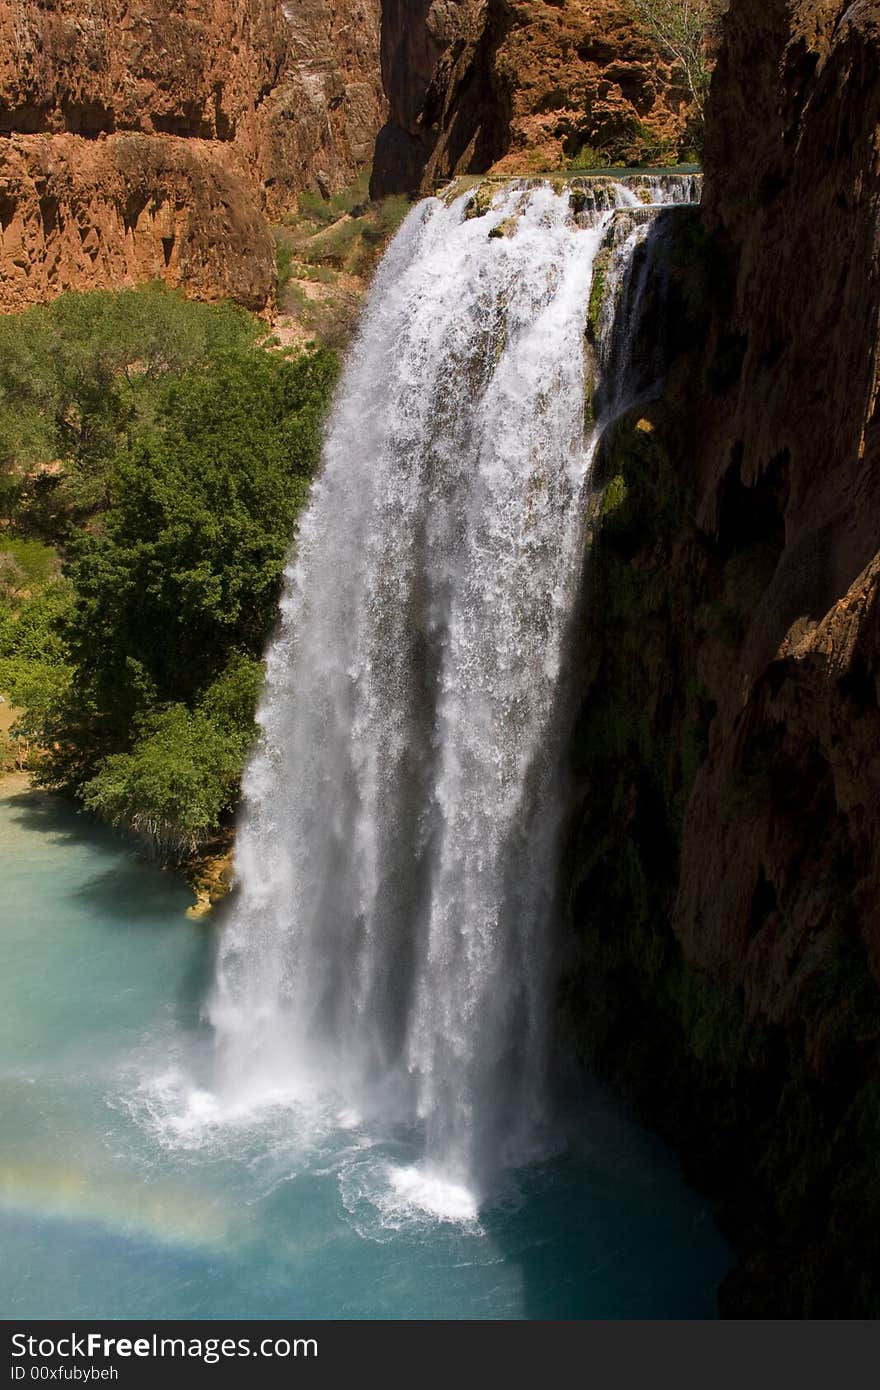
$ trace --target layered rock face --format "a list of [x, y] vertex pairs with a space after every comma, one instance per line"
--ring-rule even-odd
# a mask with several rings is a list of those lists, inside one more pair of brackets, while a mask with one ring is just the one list
[[585, 948], [578, 1009], [582, 1044], [599, 1066], [639, 1099], [652, 1121], [690, 1154], [691, 1172], [718, 1194], [745, 1262], [723, 1291], [723, 1308], [736, 1315], [877, 1316], [880, 1231], [875, 1162], [880, 1140], [880, 460], [880, 81], [879, 0], [733, 0], [710, 104], [703, 214], [666, 224], [667, 256], [675, 346], [663, 398], [625, 418], [608, 442], [603, 466], [626, 501], [598, 527], [581, 641], [585, 699], [574, 753], [583, 791], [574, 851], [573, 914]]
[[252, 188], [235, 167], [218, 158], [211, 142], [123, 133], [92, 141], [66, 135], [0, 138], [0, 310], [16, 310], [48, 299], [66, 289], [112, 288], [159, 278], [199, 299], [231, 298], [254, 311], [263, 311], [273, 292], [275, 281], [275, 246]]
[[232, 296], [251, 307], [265, 306], [275, 287], [272, 244], [262, 218], [279, 214], [303, 188], [339, 189], [371, 160], [375, 135], [385, 112], [379, 73], [379, 0], [198, 0], [194, 3], [52, 4], [13, 0], [0, 12], [0, 182], [3, 234], [0, 256], [0, 306], [16, 307], [64, 290], [131, 281], [156, 272], [200, 297]]
[[620, 0], [403, 0], [383, 0], [382, 71], [390, 106], [389, 120], [378, 137], [373, 192], [431, 192], [438, 181], [459, 172], [548, 170], [588, 145], [616, 159], [661, 161], [681, 151], [692, 112], [678, 75], [655, 51]]

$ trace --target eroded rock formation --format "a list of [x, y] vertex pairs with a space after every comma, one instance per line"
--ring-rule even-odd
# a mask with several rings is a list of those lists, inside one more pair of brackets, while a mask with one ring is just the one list
[[655, 51], [620, 0], [405, 0], [383, 0], [382, 70], [391, 113], [378, 141], [374, 174], [374, 192], [431, 192], [437, 182], [457, 172], [547, 170], [589, 145], [612, 159], [665, 159], [684, 150], [691, 109], [677, 73]]
[[379, 0], [198, 0], [194, 3], [136, 0], [127, 4], [47, 4], [32, 0], [11, 0], [0, 12], [0, 187], [3, 198], [0, 305], [14, 308], [66, 289], [116, 284], [158, 273], [202, 297], [232, 296], [251, 307], [263, 307], [274, 292], [274, 265], [264, 215], [277, 216], [303, 188], [339, 189], [369, 162], [384, 109], [378, 66]]
[[88, 142], [71, 135], [19, 137], [0, 140], [0, 230], [3, 234], [0, 267], [0, 309], [19, 309], [69, 288], [115, 287], [161, 278], [192, 296], [207, 299], [229, 297], [258, 312], [265, 307], [275, 283], [274, 244], [256, 198], [234, 165], [227, 167], [206, 141], [123, 133]]

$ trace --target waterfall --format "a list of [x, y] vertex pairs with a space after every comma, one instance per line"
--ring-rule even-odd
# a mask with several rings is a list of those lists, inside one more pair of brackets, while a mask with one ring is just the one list
[[[380, 266], [329, 422], [323, 465], [286, 575], [279, 630], [268, 652], [259, 744], [247, 771], [236, 855], [236, 894], [222, 938], [211, 1016], [219, 1039], [220, 1088], [230, 1100], [274, 1101], [303, 1094], [332, 1093], [349, 1112], [419, 1127], [424, 1136], [424, 1172], [483, 1198], [498, 1168], [530, 1152], [544, 1122], [555, 958], [554, 877], [564, 799], [561, 751], [568, 728], [564, 673], [566, 632], [583, 560], [590, 452], [584, 433], [585, 323], [593, 264], [617, 208], [640, 209], [647, 181], [577, 180], [559, 193], [546, 184], [501, 184], [491, 201], [468, 192], [413, 208]], [[688, 200], [683, 180], [653, 181], [649, 194], [664, 202]]]

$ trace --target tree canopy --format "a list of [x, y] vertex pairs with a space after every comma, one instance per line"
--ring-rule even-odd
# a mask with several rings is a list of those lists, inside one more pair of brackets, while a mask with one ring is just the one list
[[19, 314], [0, 317], [0, 506], [10, 524], [19, 524], [49, 539], [63, 538], [67, 529], [107, 502], [107, 488], [115, 457], [152, 419], [167, 381], [208, 363], [221, 351], [251, 349], [265, 329], [237, 306], [191, 303], [159, 283], [123, 291], [70, 292]]
[[[43, 785], [73, 790], [102, 817], [145, 833], [161, 856], [180, 857], [213, 833], [234, 804], [243, 762], [253, 735], [262, 650], [274, 622], [283, 567], [320, 455], [322, 423], [337, 372], [336, 354], [318, 348], [293, 357], [263, 347], [259, 325], [234, 308], [189, 304], [168, 291], [148, 290], [64, 296], [50, 306], [0, 321], [0, 460], [18, 489], [0, 534], [0, 691], [21, 710], [17, 733], [42, 748], [35, 772]], [[61, 544], [63, 568], [49, 539]], [[59, 467], [39, 472], [53, 458]]]

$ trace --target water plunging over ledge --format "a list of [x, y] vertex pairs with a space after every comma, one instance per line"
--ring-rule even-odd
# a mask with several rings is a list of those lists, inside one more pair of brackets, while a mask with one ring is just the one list
[[618, 212], [629, 219], [609, 270], [620, 277], [655, 205], [692, 201], [699, 191], [696, 178], [574, 179], [563, 189], [525, 179], [423, 203], [411, 213], [381, 265], [330, 421], [323, 465], [286, 579], [280, 630], [270, 649], [259, 747], [247, 772], [236, 858], [237, 896], [223, 938], [211, 1015], [219, 1043], [213, 1088], [220, 1113], [332, 1095], [342, 1114], [420, 1126], [425, 1139], [421, 1164], [389, 1175], [404, 1197], [447, 1215], [473, 1217], [502, 1169], [540, 1153], [546, 1142], [550, 1025], [556, 961], [555, 869], [566, 788], [561, 756], [570, 714], [564, 679], [567, 627], [582, 568], [592, 447], [584, 431], [584, 330], [593, 266]]

